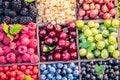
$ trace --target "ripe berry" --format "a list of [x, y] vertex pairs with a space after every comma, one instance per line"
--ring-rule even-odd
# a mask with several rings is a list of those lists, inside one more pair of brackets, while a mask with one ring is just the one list
[[26, 53], [27, 51], [27, 47], [25, 46], [19, 46], [18, 48], [18, 52], [22, 54]]

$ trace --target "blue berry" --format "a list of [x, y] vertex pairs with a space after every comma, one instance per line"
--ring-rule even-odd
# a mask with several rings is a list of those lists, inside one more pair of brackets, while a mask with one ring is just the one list
[[48, 70], [45, 70], [41, 73], [47, 75], [49, 73]]
[[46, 80], [46, 76], [45, 75], [41, 75], [40, 78], [40, 80]]
[[61, 73], [61, 69], [57, 69], [57, 73], [60, 74]]
[[52, 68], [49, 68], [50, 73], [55, 73], [56, 71], [54, 67], [50, 67]]
[[72, 73], [72, 69], [71, 68], [67, 68], [66, 72], [69, 74]]
[[63, 69], [67, 69], [68, 68], [67, 64], [64, 64]]
[[63, 63], [57, 63], [57, 68], [61, 69], [63, 67]]
[[75, 65], [74, 70], [79, 70], [78, 66], [76, 66]]
[[69, 63], [69, 66], [71, 69], [75, 68], [76, 65], [73, 63]]
[[77, 70], [73, 71], [73, 75], [77, 77], [78, 75], [79, 77], [79, 72], [80, 71]]
[[57, 75], [56, 78], [57, 80], [61, 80], [62, 78], [62, 76], [61, 75]]
[[48, 69], [52, 67], [49, 63], [47, 66], [47, 70]]
[[65, 75], [66, 75], [66, 70], [62, 70], [62, 74]]
[[72, 74], [68, 74], [68, 79], [73, 80], [74, 78]]
[[43, 63], [40, 67], [40, 70], [44, 71], [46, 69], [46, 65], [44, 64]]
[[53, 64], [51, 65], [55, 68], [57, 68], [56, 64]]
[[63, 77], [62, 80], [67, 80], [67, 78], [65, 77]]
[[48, 74], [47, 77], [48, 79], [52, 79], [53, 77], [53, 75], [52, 74]]

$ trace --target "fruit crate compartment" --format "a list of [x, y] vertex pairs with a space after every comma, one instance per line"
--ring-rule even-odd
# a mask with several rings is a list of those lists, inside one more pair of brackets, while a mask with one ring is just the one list
[[[82, 61], [86, 60], [85, 61], [89, 60], [87, 61], [92, 60], [90, 61], [94, 60], [93, 61], [98, 59], [99, 60], [104, 60], [115, 59], [113, 57], [109, 57], [105, 59], [99, 58], [87, 59], [85, 55], [85, 57], [81, 57], [79, 54], [80, 60]], [[117, 35], [118, 33], [117, 40], [117, 45], [118, 45], [117, 49], [120, 53], [120, 28], [115, 29], [117, 30]], [[79, 44], [81, 43], [79, 39], [78, 38], [78, 45], [77, 44], [78, 48], [78, 55], [79, 53], [79, 51], [81, 48]], [[100, 24], [103, 24], [103, 21], [101, 20], [98, 21], [90, 20], [96, 22]], [[78, 29], [78, 37], [79, 38], [79, 34], [81, 34], [81, 33]], [[85, 21], [83, 20], [86, 25], [89, 21]], [[120, 59], [120, 55], [119, 57], [116, 59]], [[93, 53], [93, 52], [92, 51], [92, 53]]]
[[[72, 61], [74, 62], [68, 61], [69, 62], [64, 62], [60, 61], [62, 62], [57, 61], [55, 62], [48, 62], [50, 63], [42, 62], [41, 61], [40, 66], [43, 65], [43, 64], [47, 66], [47, 65], [51, 65], [56, 64], [57, 66], [58, 63], [62, 63], [63, 65], [65, 64], [69, 65], [67, 64], [74, 63], [78, 68], [79, 73], [80, 71], [80, 65], [78, 61]], [[39, 72], [39, 80], [40, 80], [40, 78], [42, 74], [41, 73], [41, 69]], [[80, 78], [80, 75], [78, 76], [79, 78], [78, 80], [82, 80]], [[72, 80], [76, 80], [77, 79], [74, 79]], [[63, 70], [62, 68], [61, 70]], [[56, 68], [55, 67], [55, 69], [56, 69]], [[42, 72], [43, 72], [43, 71], [42, 70]], [[51, 79], [50, 78], [50, 80], [51, 80]]]
[[[90, 80], [90, 78], [93, 78], [93, 77], [91, 77], [89, 78], [89, 74], [90, 76], [92, 75], [92, 76], [94, 76], [94, 78], [96, 78], [96, 76], [98, 76], [98, 75], [96, 75], [95, 66], [97, 63], [98, 65], [105, 65], [105, 73], [106, 75], [109, 76], [108, 79], [110, 78], [110, 74], [112, 74], [115, 73], [113, 71], [118, 72], [115, 74], [114, 75], [117, 75], [117, 79], [115, 79], [116, 77], [114, 78], [114, 80], [119, 80], [120, 79], [120, 74], [119, 73], [120, 73], [120, 59], [113, 59], [111, 60], [111, 59], [108, 59], [108, 60], [93, 60], [92, 62], [90, 59], [89, 61], [80, 61], [80, 64], [81, 66], [80, 67], [81, 68], [80, 74], [81, 76], [80, 76], [81, 80], [83, 80], [83, 78], [85, 79], [85, 76], [86, 78], [89, 78], [89, 79], [86, 80]], [[106, 73], [110, 71], [112, 71], [111, 73]], [[92, 70], [91, 72], [88, 71]], [[84, 77], [82, 78], [82, 76]], [[114, 70], [112, 71], [112, 70]], [[93, 73], [93, 72], [95, 72]], [[86, 75], [86, 76], [85, 75]], [[105, 77], [105, 76], [104, 76]], [[113, 77], [113, 76], [112, 76]], [[96, 79], [95, 79], [96, 80]], [[99, 79], [98, 79], [99, 80]], [[100, 80], [101, 80], [101, 79]]]
[[[37, 29], [38, 33], [37, 31], [38, 35], [39, 46], [38, 50], [39, 48], [38, 53], [39, 51], [39, 55], [41, 58], [41, 53], [44, 51], [41, 51], [41, 37], [39, 35], [39, 29], [43, 29], [45, 25], [46, 27], [47, 24], [48, 23], [44, 24], [38, 24], [38, 31]], [[76, 38], [73, 39], [75, 39], [76, 49], [76, 53], [78, 49], [76, 48], [78, 48], [77, 46], [78, 42], [77, 39], [78, 35], [77, 37], [78, 33], [77, 31], [78, 31], [76, 27]], [[70, 60], [72, 63], [72, 61], [76, 61], [79, 60], [79, 55], [77, 53], [78, 58], [77, 58], [74, 60]], [[54, 60], [52, 61], [42, 61], [46, 63], [53, 62], [57, 62]], [[66, 28], [67, 25], [59, 25], [63, 27], [61, 28]], [[63, 62], [65, 61], [59, 60]], [[42, 63], [41, 59], [40, 62]], [[69, 61], [68, 60], [68, 62], [69, 62]]]
[[[82, 8], [84, 6], [82, 4], [84, 3], [84, 1], [84, 0], [80, 0], [76, 0], [76, 16], [78, 21], [79, 17], [78, 19], [79, 15], [79, 12], [78, 14], [79, 8]], [[113, 4], [114, 2], [114, 7], [116, 11], [116, 13], [113, 19], [118, 19], [118, 6], [117, 5], [118, 1], [117, 0], [114, 0]], [[90, 19], [90, 16], [89, 19], [81, 19], [85, 21], [85, 22], [89, 22], [87, 21], [92, 20], [98, 22], [103, 22], [104, 19], [102, 18], [101, 20], [100, 17], [97, 19]], [[83, 1], [83, 3], [81, 4], [82, 6], [80, 7], [80, 4], [79, 1], [82, 2]], [[96, 3], [94, 4], [98, 4], [100, 3]], [[86, 2], [86, 4], [87, 4], [87, 3]], [[94, 10], [94, 9], [93, 8], [93, 10]], [[87, 11], [87, 10], [86, 9], [86, 11]]]

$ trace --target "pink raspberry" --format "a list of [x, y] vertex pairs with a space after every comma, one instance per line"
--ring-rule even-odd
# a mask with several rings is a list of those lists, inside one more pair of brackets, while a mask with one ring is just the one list
[[30, 56], [30, 59], [31, 63], [35, 63], [39, 61], [39, 59], [38, 55], [33, 54], [33, 55]]
[[4, 53], [4, 50], [0, 47], [0, 55], [1, 57]]
[[17, 46], [15, 42], [11, 42], [10, 45], [10, 49], [16, 50], [15, 49]]
[[14, 40], [18, 40], [19, 38], [19, 34], [15, 34], [13, 35], [14, 39]]
[[18, 52], [22, 54], [26, 53], [27, 51], [27, 47], [25, 46], [19, 46], [18, 48]]
[[0, 47], [4, 47], [5, 46], [1, 43], [0, 42]]
[[29, 42], [29, 38], [25, 37], [23, 38], [21, 38], [21, 44], [27, 46], [28, 45], [30, 41]]
[[30, 55], [26, 53], [22, 56], [23, 61], [25, 62], [29, 62], [30, 60]]
[[4, 53], [6, 56], [11, 50], [9, 46], [5, 46], [3, 47]]
[[27, 53], [31, 55], [34, 54], [34, 48], [28, 48], [28, 49]]
[[5, 56], [0, 56], [0, 64], [6, 64], [7, 62], [5, 58]]
[[35, 31], [29, 30], [29, 32], [27, 33], [30, 38], [35, 37], [36, 34]]
[[29, 29], [28, 27], [23, 27], [21, 31], [21, 33], [24, 33], [22, 34], [27, 33], [28, 33]]
[[12, 50], [12, 51], [16, 56], [20, 54], [19, 53], [18, 50]]
[[30, 30], [35, 30], [36, 28], [36, 24], [32, 22], [31, 22], [27, 25]]
[[20, 41], [17, 41], [15, 42], [17, 46], [20, 46], [21, 45]]
[[2, 41], [5, 35], [4, 32], [0, 32], [0, 41]]
[[26, 34], [21, 34], [20, 39], [21, 37], [21, 39], [25, 37], [29, 38], [30, 37]]
[[4, 35], [3, 43], [6, 45], [10, 44], [11, 41], [9, 37], [5, 36]]
[[20, 63], [23, 61], [22, 57], [23, 56], [19, 55], [17, 57], [17, 62]]
[[15, 63], [16, 61], [16, 55], [14, 53], [10, 52], [11, 53], [8, 53], [6, 57], [7, 61], [11, 63]]
[[33, 48], [36, 48], [37, 46], [37, 41], [34, 37], [33, 39], [30, 39], [30, 41], [29, 46]]

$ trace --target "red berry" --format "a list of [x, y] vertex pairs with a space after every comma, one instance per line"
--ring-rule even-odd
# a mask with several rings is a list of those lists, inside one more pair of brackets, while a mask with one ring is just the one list
[[66, 39], [68, 36], [66, 33], [62, 32], [59, 34], [59, 39]]
[[30, 59], [31, 63], [35, 63], [39, 61], [39, 59], [38, 55], [33, 54], [33, 55], [30, 56]]
[[29, 62], [30, 60], [30, 55], [26, 53], [24, 53], [22, 57], [23, 61], [25, 62]]
[[5, 56], [0, 56], [0, 64], [6, 64], [7, 62]]
[[27, 51], [27, 47], [25, 46], [18, 46], [18, 52], [22, 54], [26, 53]]
[[11, 71], [10, 74], [11, 77], [15, 77], [16, 76], [16, 72], [15, 71]]
[[9, 67], [7, 66], [5, 66], [4, 69], [5, 73], [7, 71], [9, 71]]
[[74, 29], [75, 31], [76, 27], [74, 22], [70, 22], [69, 24], [68, 22], [68, 26], [69, 30], [73, 31]]
[[62, 60], [67, 61], [70, 59], [70, 54], [67, 52], [63, 52], [62, 55]]
[[23, 27], [21, 31], [21, 33], [26, 34], [24, 33], [28, 33], [29, 29], [28, 27]]
[[56, 25], [54, 26], [55, 28], [55, 32], [58, 33], [62, 31], [62, 27], [60, 25]]
[[47, 33], [48, 32], [44, 29], [41, 29], [39, 32], [40, 37], [45, 37]]
[[61, 54], [59, 53], [55, 53], [54, 56], [54, 60], [56, 61], [60, 61], [61, 59]]
[[0, 47], [0, 55], [1, 57], [4, 53], [4, 50]]
[[78, 54], [75, 52], [71, 52], [70, 54], [70, 58], [73, 59], [73, 60], [78, 58]]
[[33, 71], [34, 74], [38, 74], [39, 70], [36, 68], [34, 68]]
[[33, 66], [32, 65], [28, 65], [27, 68], [28, 69], [32, 70], [33, 68]]
[[49, 34], [50, 36], [54, 38], [55, 36], [56, 38], [56, 33], [53, 31], [52, 30]]
[[38, 43], [37, 44], [37, 39], [33, 39], [35, 38], [31, 39], [30, 40], [29, 47], [36, 48]]
[[50, 32], [51, 31], [52, 31], [54, 27], [53, 26], [52, 24], [48, 24], [46, 27], [46, 30]]
[[62, 39], [60, 41], [59, 39], [58, 45], [63, 48], [66, 47], [66, 41]]
[[26, 69], [25, 72], [26, 75], [29, 75], [31, 71], [28, 69]]
[[17, 70], [18, 66], [16, 64], [12, 64], [12, 70]]
[[25, 46], [27, 46], [28, 45], [30, 41], [29, 38], [25, 37], [21, 39], [21, 44]]

